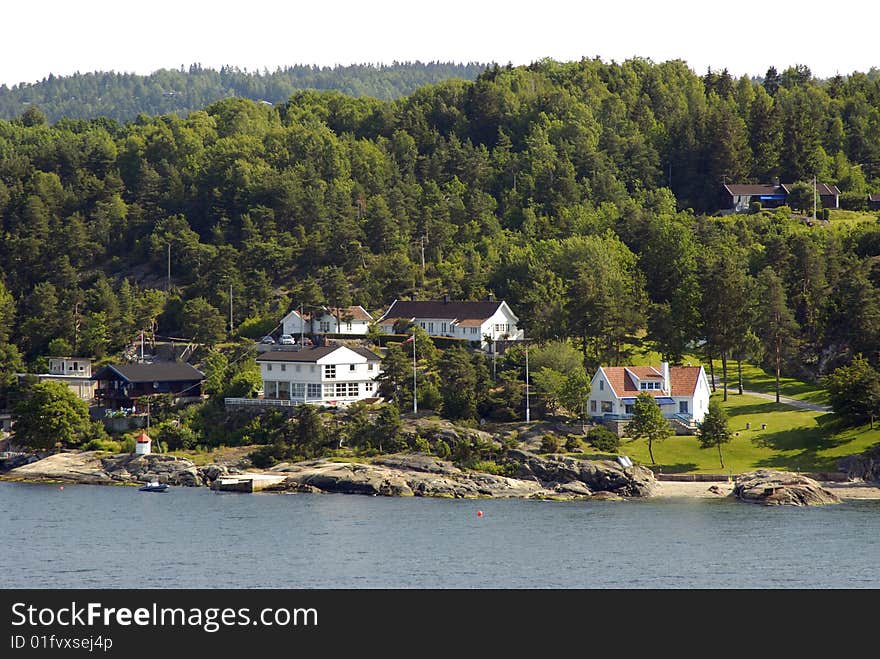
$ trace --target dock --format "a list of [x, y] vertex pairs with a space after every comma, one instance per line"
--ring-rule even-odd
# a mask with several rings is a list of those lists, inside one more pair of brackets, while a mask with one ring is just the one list
[[232, 492], [253, 493], [258, 492], [272, 486], [277, 485], [285, 481], [287, 477], [286, 475], [246, 473], [226, 476], [217, 479], [214, 483], [212, 489], [225, 492]]

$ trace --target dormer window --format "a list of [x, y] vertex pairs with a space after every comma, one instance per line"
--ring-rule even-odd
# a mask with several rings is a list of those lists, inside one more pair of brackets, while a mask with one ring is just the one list
[[640, 384], [640, 390], [661, 390], [661, 383], [658, 381], [641, 381]]

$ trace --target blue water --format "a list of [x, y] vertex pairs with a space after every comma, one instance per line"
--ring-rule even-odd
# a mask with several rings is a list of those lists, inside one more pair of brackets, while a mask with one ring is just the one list
[[880, 588], [880, 501], [852, 501], [836, 506], [805, 508], [754, 506], [727, 499], [661, 499], [618, 502], [553, 502], [518, 500], [458, 500], [337, 495], [221, 494], [205, 489], [172, 488], [167, 494], [145, 493], [126, 487], [0, 483], [0, 534], [5, 588], [729, 588]]

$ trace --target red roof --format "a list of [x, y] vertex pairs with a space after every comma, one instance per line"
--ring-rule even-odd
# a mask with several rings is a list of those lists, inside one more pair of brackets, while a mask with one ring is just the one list
[[136, 443], [149, 443], [153, 440], [144, 432], [141, 432], [136, 438]]
[[628, 370], [640, 379], [655, 380], [662, 377], [662, 373], [660, 369], [650, 366], [631, 366], [627, 367], [604, 367], [603, 370], [613, 391], [618, 398], [637, 396], [641, 393], [648, 393], [655, 397], [668, 396], [689, 396], [694, 394], [697, 385], [701, 366], [670, 366], [669, 371], [671, 391], [653, 390], [639, 390], [635, 382], [629, 375]]

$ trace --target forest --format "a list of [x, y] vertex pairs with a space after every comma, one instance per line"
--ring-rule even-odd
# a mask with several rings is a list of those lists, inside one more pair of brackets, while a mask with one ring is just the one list
[[379, 65], [361, 64], [345, 66], [323, 67], [301, 65], [253, 72], [229, 66], [221, 67], [219, 71], [194, 64], [180, 70], [162, 69], [148, 75], [111, 72], [78, 73], [70, 76], [50, 75], [38, 82], [17, 84], [11, 88], [0, 84], [0, 119], [14, 119], [31, 105], [36, 105], [51, 123], [63, 118], [76, 119], [109, 118], [120, 122], [133, 121], [142, 113], [149, 115], [174, 114], [183, 116], [227, 97], [239, 97], [270, 104], [285, 103], [293, 92], [305, 90], [338, 91], [351, 96], [368, 96], [384, 100], [391, 100], [413, 93], [418, 87], [453, 78], [473, 80], [488, 66], [480, 63], [422, 62], [416, 61]]
[[[458, 79], [428, 84], [392, 101], [331, 91], [298, 91], [274, 105], [237, 97], [217, 101], [184, 115], [143, 113], [124, 123], [110, 117], [49, 119], [37, 104], [0, 124], [0, 374], [6, 387], [17, 370], [38, 368], [44, 355], [65, 351], [108, 360], [145, 332], [191, 338], [209, 346], [236, 336], [258, 337], [298, 304], [360, 305], [380, 313], [395, 299], [480, 299], [491, 293], [509, 303], [534, 342], [570, 340], [588, 374], [600, 364], [622, 364], [633, 351], [647, 346], [675, 364], [694, 354], [723, 363], [745, 359], [814, 382], [861, 356], [874, 371], [880, 364], [880, 221], [866, 210], [867, 193], [880, 191], [880, 76], [876, 70], [817, 81], [804, 65], [769, 71], [759, 80], [710, 71], [700, 76], [679, 61], [630, 60], [620, 63], [586, 59], [578, 62], [541, 61], [525, 67], [489, 67], [472, 81]], [[785, 207], [731, 216], [719, 213], [723, 182], [809, 182], [814, 178], [839, 187], [843, 209], [814, 224], [807, 209]], [[227, 324], [230, 295], [236, 306], [232, 329]]]

